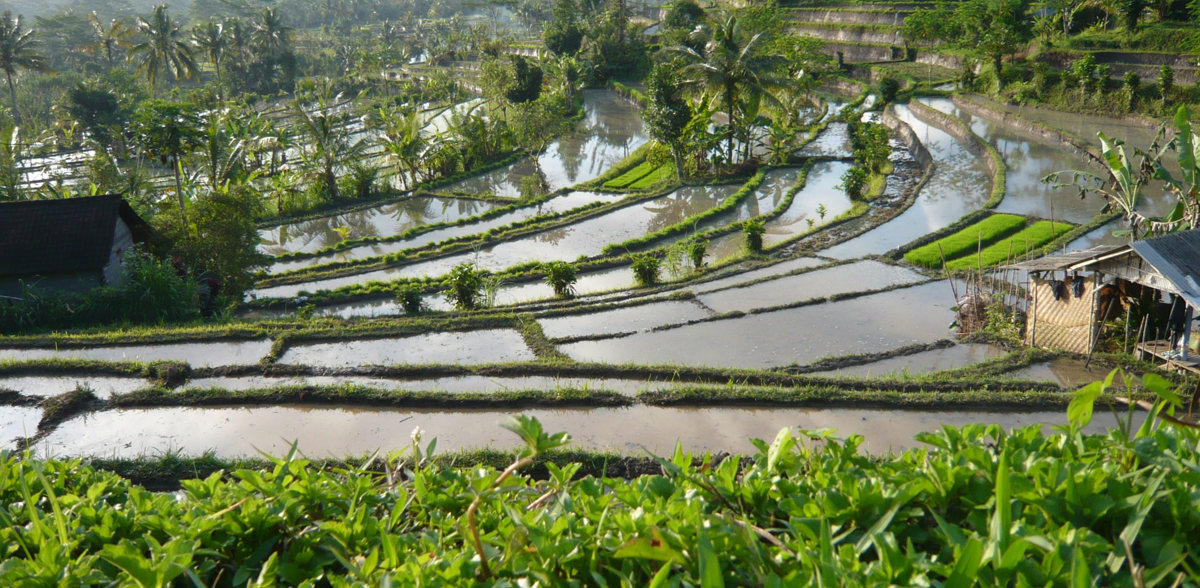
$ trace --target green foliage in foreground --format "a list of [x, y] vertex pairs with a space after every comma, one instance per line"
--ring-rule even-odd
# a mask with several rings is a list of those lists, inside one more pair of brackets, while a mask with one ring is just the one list
[[1015, 232], [1026, 225], [1026, 218], [1018, 215], [1006, 214], [993, 214], [976, 223], [943, 238], [912, 250], [904, 255], [904, 259], [910, 263], [930, 268], [939, 268], [942, 263], [942, 255], [949, 261], [975, 252], [980, 244], [987, 246], [999, 239]]
[[966, 255], [946, 263], [946, 269], [951, 270], [965, 269], [979, 265], [987, 267], [1006, 262], [1010, 259], [1016, 260], [1072, 230], [1074, 226], [1069, 223], [1043, 220], [1035, 223], [1008, 238], [1002, 239], [985, 248], [977, 255]]
[[1046, 436], [1038, 426], [1006, 432], [995, 426], [975, 425], [918, 436], [934, 450], [913, 450], [899, 456], [871, 457], [859, 452], [860, 437], [842, 441], [784, 430], [748, 464], [731, 459], [698, 466], [683, 452], [661, 462], [664, 475], [632, 479], [571, 478], [579, 466], [547, 464], [549, 478], [535, 481], [519, 471], [536, 457], [567, 443], [565, 434], [547, 435], [532, 418], [510, 424], [526, 448], [508, 468], [455, 468], [427, 458], [434, 447], [421, 448], [416, 431], [410, 451], [370, 468], [321, 469], [291, 454], [268, 470], [244, 469], [185, 482], [178, 494], [156, 494], [74, 461], [39, 461], [10, 454], [0, 455], [0, 559], [0, 583], [7, 585], [78, 585], [93, 584], [241, 586], [310, 585], [590, 585], [594, 586], [759, 585], [1093, 585], [1194, 585], [1200, 562], [1192, 540], [1200, 531], [1200, 463], [1195, 430], [1120, 430], [1105, 436], [1083, 436], [1075, 430]]

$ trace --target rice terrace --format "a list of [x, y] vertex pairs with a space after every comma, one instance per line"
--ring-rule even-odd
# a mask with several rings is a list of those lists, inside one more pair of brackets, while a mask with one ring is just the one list
[[1200, 157], [1200, 0], [1106, 3], [1065, 0], [955, 0], [940, 3], [699, 0], [155, 0], [0, 0], [0, 60], [9, 90], [0, 109], [0, 586], [18, 586], [1199, 586], [1200, 576]]

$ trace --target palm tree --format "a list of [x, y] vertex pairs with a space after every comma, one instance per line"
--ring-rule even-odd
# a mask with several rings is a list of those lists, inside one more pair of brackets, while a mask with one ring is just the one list
[[196, 69], [190, 48], [183, 39], [179, 27], [174, 24], [167, 12], [167, 5], [161, 4], [155, 6], [149, 21], [139, 17], [136, 24], [137, 30], [147, 37], [144, 41], [134, 46], [130, 51], [130, 59], [137, 59], [139, 72], [145, 72], [153, 94], [156, 88], [156, 82], [161, 70], [170, 73], [176, 80], [194, 77]]
[[124, 22], [113, 18], [106, 28], [100, 21], [97, 13], [94, 11], [87, 17], [96, 35], [96, 39], [89, 47], [87, 51], [91, 54], [102, 53], [110, 69], [114, 67], [116, 59], [115, 52], [120, 49], [126, 49], [130, 47], [128, 40], [132, 32]]
[[384, 129], [377, 141], [386, 151], [388, 157], [398, 168], [405, 189], [410, 189], [420, 180], [419, 176], [421, 165], [430, 147], [430, 142], [422, 130], [423, 126], [419, 115], [414, 109], [408, 112], [391, 112], [381, 109], [380, 116]]
[[783, 107], [773, 91], [790, 86], [792, 82], [788, 78], [779, 76], [777, 72], [783, 71], [784, 60], [781, 56], [763, 53], [764, 33], [745, 30], [736, 14], [727, 14], [711, 26], [699, 28], [693, 35], [693, 45], [701, 48], [701, 52], [684, 45], [668, 48], [670, 53], [681, 58], [686, 65], [680, 70], [681, 84], [717, 98], [728, 118], [727, 159], [731, 164], [734, 156], [734, 140], [736, 136], [748, 134], [740, 127], [746, 123], [739, 117], [744, 103], [756, 104], [759, 99], [764, 99], [773, 106]]
[[13, 76], [19, 68], [37, 71], [45, 71], [49, 69], [43, 57], [37, 50], [34, 29], [22, 31], [22, 16], [13, 17], [10, 11], [5, 11], [0, 17], [0, 68], [5, 72], [12, 102], [13, 119], [18, 125], [20, 122]]
[[256, 48], [266, 56], [276, 57], [289, 49], [291, 28], [284, 25], [277, 9], [268, 7], [263, 9], [259, 21], [254, 25], [253, 41]]
[[222, 83], [221, 74], [221, 65], [225, 58], [229, 48], [229, 39], [225, 31], [223, 24], [210, 21], [196, 26], [192, 32], [192, 42], [204, 55], [214, 67], [217, 84], [217, 95], [220, 100]]
[[293, 109], [296, 115], [298, 134], [303, 137], [301, 155], [306, 165], [315, 169], [325, 186], [326, 194], [332, 199], [340, 199], [341, 195], [337, 183], [336, 171], [343, 161], [353, 160], [362, 155], [368, 146], [368, 142], [354, 139], [346, 128], [347, 116], [336, 114], [333, 106], [340, 102], [341, 95], [332, 96], [331, 84], [326, 80], [324, 87], [317, 90], [317, 108], [312, 110], [304, 106], [299, 97], [293, 102]]

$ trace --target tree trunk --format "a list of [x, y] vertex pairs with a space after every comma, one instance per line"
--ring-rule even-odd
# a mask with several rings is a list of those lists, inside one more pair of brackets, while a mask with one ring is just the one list
[[186, 212], [186, 207], [184, 198], [182, 192], [180, 166], [178, 155], [173, 160], [174, 176], [176, 188], [177, 200], [180, 208], [182, 223], [183, 221], [186, 235], [190, 232], [190, 228]]
[[15, 87], [12, 78], [12, 72], [6, 71], [7, 81], [10, 93], [14, 123], [19, 126], [22, 123], [19, 115], [17, 103], [17, 97], [15, 91]]
[[997, 82], [997, 88], [998, 90], [1003, 88], [1002, 67], [1003, 54], [992, 55], [992, 60]]

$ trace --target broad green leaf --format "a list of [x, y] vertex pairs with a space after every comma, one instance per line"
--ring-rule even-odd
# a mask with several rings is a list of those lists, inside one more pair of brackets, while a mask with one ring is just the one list
[[701, 588], [724, 588], [724, 582], [720, 561], [712, 545], [707, 531], [701, 529], [698, 538], [699, 574]]
[[1092, 421], [1095, 400], [1105, 392], [1103, 383], [1095, 381], [1081, 388], [1074, 393], [1067, 410], [1068, 420], [1073, 428], [1080, 429], [1085, 427]]
[[976, 539], [972, 537], [958, 554], [954, 567], [944, 583], [945, 588], [968, 588], [975, 585], [977, 579], [976, 576], [981, 563], [983, 551], [983, 544]]

